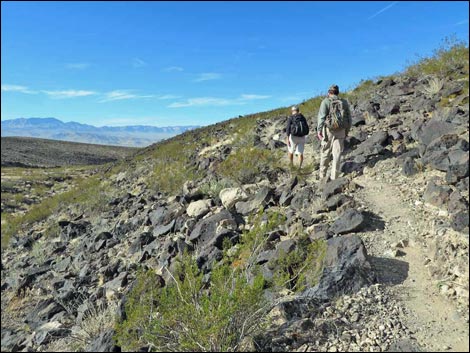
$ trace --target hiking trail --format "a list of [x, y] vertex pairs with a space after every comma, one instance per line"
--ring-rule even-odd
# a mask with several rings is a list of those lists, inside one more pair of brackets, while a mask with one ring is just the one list
[[[394, 186], [365, 175], [353, 179], [361, 188], [354, 196], [383, 220], [387, 226], [382, 230], [374, 232], [373, 238], [366, 242], [366, 247], [373, 260], [371, 262], [380, 283], [389, 284], [394, 295], [410, 314], [403, 318], [419, 344], [428, 351], [440, 351], [445, 350], [461, 352], [469, 351], [469, 330], [468, 325], [455, 309], [453, 304], [439, 293], [437, 282], [431, 278], [425, 265], [423, 252], [416, 239], [420, 231], [429, 227], [428, 222], [424, 219], [420, 219], [413, 209], [399, 197], [400, 193]], [[404, 255], [390, 261], [386, 261], [387, 264], [396, 264], [396, 266], [380, 266], [388, 244], [399, 242], [404, 239], [409, 239], [408, 246], [403, 248]], [[374, 246], [368, 246], [372, 239]]]

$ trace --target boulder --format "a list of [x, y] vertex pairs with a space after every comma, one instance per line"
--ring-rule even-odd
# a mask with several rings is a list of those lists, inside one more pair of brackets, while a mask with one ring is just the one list
[[200, 218], [204, 216], [209, 212], [212, 205], [212, 200], [208, 199], [210, 200], [202, 200], [191, 202], [187, 208], [186, 213], [191, 217]]
[[458, 137], [458, 136], [454, 134], [442, 135], [431, 142], [426, 148], [422, 159], [425, 164], [429, 164], [432, 168], [454, 174], [457, 179], [466, 177], [469, 173], [469, 145], [467, 141]]
[[408, 157], [407, 156], [403, 162], [402, 169], [402, 174], [408, 177], [415, 175], [418, 171], [414, 158]]
[[294, 195], [290, 203], [290, 207], [295, 210], [299, 211], [310, 206], [313, 199], [315, 195], [314, 191], [312, 187], [305, 187], [303, 188], [296, 188], [294, 192], [293, 191]]
[[153, 236], [156, 237], [162, 236], [167, 234], [171, 232], [173, 229], [175, 224], [175, 220], [172, 220], [171, 222], [166, 225], [161, 225], [156, 227], [153, 232]]
[[243, 215], [247, 215], [257, 210], [261, 207], [263, 207], [267, 205], [271, 199], [273, 195], [272, 190], [268, 187], [262, 187], [256, 194], [252, 200], [246, 201], [241, 201], [236, 203], [235, 207], [237, 212]]
[[196, 242], [207, 243], [214, 237], [215, 237], [220, 223], [225, 220], [235, 222], [235, 220], [231, 213], [225, 210], [210, 216], [206, 218], [200, 220], [194, 227], [194, 228], [190, 234], [189, 240], [194, 243]]
[[329, 231], [335, 234], [342, 234], [354, 232], [360, 230], [364, 224], [365, 219], [362, 213], [354, 209], [349, 208], [336, 219], [329, 229]]
[[238, 187], [234, 188], [227, 188], [220, 191], [219, 196], [223, 206], [227, 209], [231, 209], [237, 202], [244, 201], [248, 199], [248, 196], [241, 188]]
[[349, 184], [349, 180], [345, 178], [339, 178], [334, 180], [327, 182], [323, 188], [322, 194], [321, 196], [322, 200], [326, 200], [333, 195], [342, 192], [346, 189]]
[[445, 185], [438, 185], [435, 181], [431, 180], [428, 184], [425, 191], [423, 196], [423, 200], [427, 203], [440, 208], [447, 208], [446, 206], [449, 200], [452, 190], [449, 186]]
[[331, 238], [327, 240], [327, 247], [322, 275], [317, 285], [304, 291], [303, 296], [330, 300], [335, 297], [345, 294], [356, 292], [361, 288], [374, 282], [375, 277], [371, 269], [371, 266], [367, 259], [367, 253], [360, 237], [352, 235]]

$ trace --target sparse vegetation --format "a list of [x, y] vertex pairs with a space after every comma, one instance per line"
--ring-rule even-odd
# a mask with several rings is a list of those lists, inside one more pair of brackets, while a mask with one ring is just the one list
[[305, 288], [315, 286], [318, 282], [321, 276], [323, 269], [323, 262], [326, 251], [326, 243], [320, 240], [310, 241], [306, 235], [303, 235], [297, 239], [297, 245], [295, 249], [289, 253], [281, 253], [275, 264], [274, 284], [279, 288], [286, 288], [294, 292], [302, 292]]
[[434, 51], [432, 57], [423, 58], [419, 58], [417, 62], [409, 67], [405, 73], [417, 77], [425, 75], [436, 75], [439, 77], [449, 77], [454, 79], [460, 77], [462, 71], [468, 75], [469, 69], [469, 51], [468, 44], [451, 37], [447, 37], [440, 47]]
[[194, 165], [191, 165], [192, 158], [196, 145], [190, 142], [183, 142], [176, 140], [161, 144], [159, 148], [154, 150], [151, 160], [153, 170], [148, 180], [150, 186], [159, 191], [170, 193], [180, 192], [184, 183], [188, 180], [197, 180], [201, 176]]
[[43, 221], [55, 212], [70, 205], [74, 205], [86, 212], [98, 212], [103, 210], [108, 200], [108, 192], [110, 192], [109, 184], [103, 182], [96, 176], [78, 181], [76, 186], [72, 190], [56, 195], [52, 197], [43, 199], [42, 202], [31, 207], [27, 213], [15, 216], [8, 215], [3, 217], [2, 232], [2, 248], [8, 244], [10, 237], [21, 229], [31, 225], [36, 222]]
[[156, 286], [157, 281], [152, 271], [141, 273], [130, 295], [126, 308], [127, 320], [118, 326], [116, 337], [118, 344], [125, 350], [134, 350], [147, 345], [151, 350], [162, 351], [234, 351], [239, 349], [244, 338], [258, 332], [263, 327], [264, 315], [269, 307], [263, 297], [264, 282], [261, 276], [256, 277], [251, 285], [242, 272], [224, 263], [212, 270], [210, 284], [206, 286], [203, 275], [189, 255], [185, 255], [180, 263], [176, 272], [170, 275], [172, 280], [163, 289]]
[[229, 155], [230, 156], [218, 165], [217, 172], [222, 176], [228, 178], [241, 185], [254, 182], [257, 176], [261, 175], [268, 170], [276, 169], [281, 167], [280, 161], [281, 159], [280, 155], [276, 152], [255, 147], [244, 147], [238, 148]]

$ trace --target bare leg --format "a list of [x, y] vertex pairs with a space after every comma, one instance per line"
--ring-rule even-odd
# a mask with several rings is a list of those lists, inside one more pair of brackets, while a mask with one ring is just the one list
[[304, 158], [303, 154], [299, 154], [299, 162], [300, 160], [299, 168], [299, 170], [302, 166]]
[[292, 168], [293, 164], [293, 157], [294, 157], [293, 153], [290, 153], [289, 151], [288, 156], [289, 154], [290, 165]]

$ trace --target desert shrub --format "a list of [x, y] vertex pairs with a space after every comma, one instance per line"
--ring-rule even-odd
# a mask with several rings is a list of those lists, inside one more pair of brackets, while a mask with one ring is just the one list
[[258, 176], [269, 170], [280, 168], [281, 164], [280, 163], [281, 158], [279, 154], [270, 150], [253, 147], [242, 147], [235, 150], [223, 161], [217, 166], [217, 173], [222, 176], [232, 180], [241, 185], [254, 182]]
[[432, 56], [425, 58], [419, 58], [417, 62], [409, 67], [406, 71], [406, 73], [414, 76], [429, 75], [436, 75], [440, 77], [446, 77], [455, 78], [459, 76], [461, 71], [464, 71], [468, 76], [469, 68], [469, 53], [468, 44], [451, 37], [450, 38], [446, 38], [439, 48], [434, 51]]
[[210, 198], [217, 199], [219, 198], [220, 191], [226, 188], [234, 186], [234, 185], [230, 180], [224, 179], [218, 179], [214, 178], [204, 183], [199, 187], [199, 191], [203, 194], [209, 196]]
[[153, 165], [153, 169], [148, 179], [149, 185], [156, 190], [168, 193], [180, 192], [184, 183], [188, 180], [197, 180], [201, 175], [192, 164], [194, 151], [196, 146], [193, 142], [182, 142], [177, 140], [173, 140], [161, 145], [153, 151], [150, 163]]
[[304, 235], [298, 239], [296, 248], [292, 251], [288, 253], [281, 253], [273, 265], [275, 269], [273, 279], [274, 284], [278, 289], [286, 288], [294, 292], [302, 292], [305, 288], [315, 286], [318, 282], [321, 276], [323, 269], [323, 262], [326, 252], [326, 242], [319, 240], [311, 241]]
[[260, 332], [268, 306], [263, 296], [264, 280], [259, 276], [250, 283], [241, 271], [233, 268], [228, 264], [222, 264], [212, 270], [209, 286], [204, 280], [204, 276], [190, 256], [185, 254], [174, 273], [170, 275], [172, 279], [164, 288], [147, 284], [156, 283], [155, 274], [151, 271], [141, 273], [137, 278], [135, 287], [129, 294], [126, 309], [127, 319], [117, 326], [116, 341], [125, 350], [135, 350], [143, 346], [147, 346], [156, 351], [236, 351], [245, 337]]
[[250, 230], [244, 231], [236, 253], [233, 255], [234, 259], [232, 266], [239, 268], [246, 268], [252, 266], [251, 261], [256, 259], [259, 253], [263, 251], [267, 240], [266, 234], [279, 228], [286, 220], [285, 215], [275, 210], [269, 210], [266, 212], [261, 209], [255, 214], [250, 217], [248, 223], [253, 225]]

